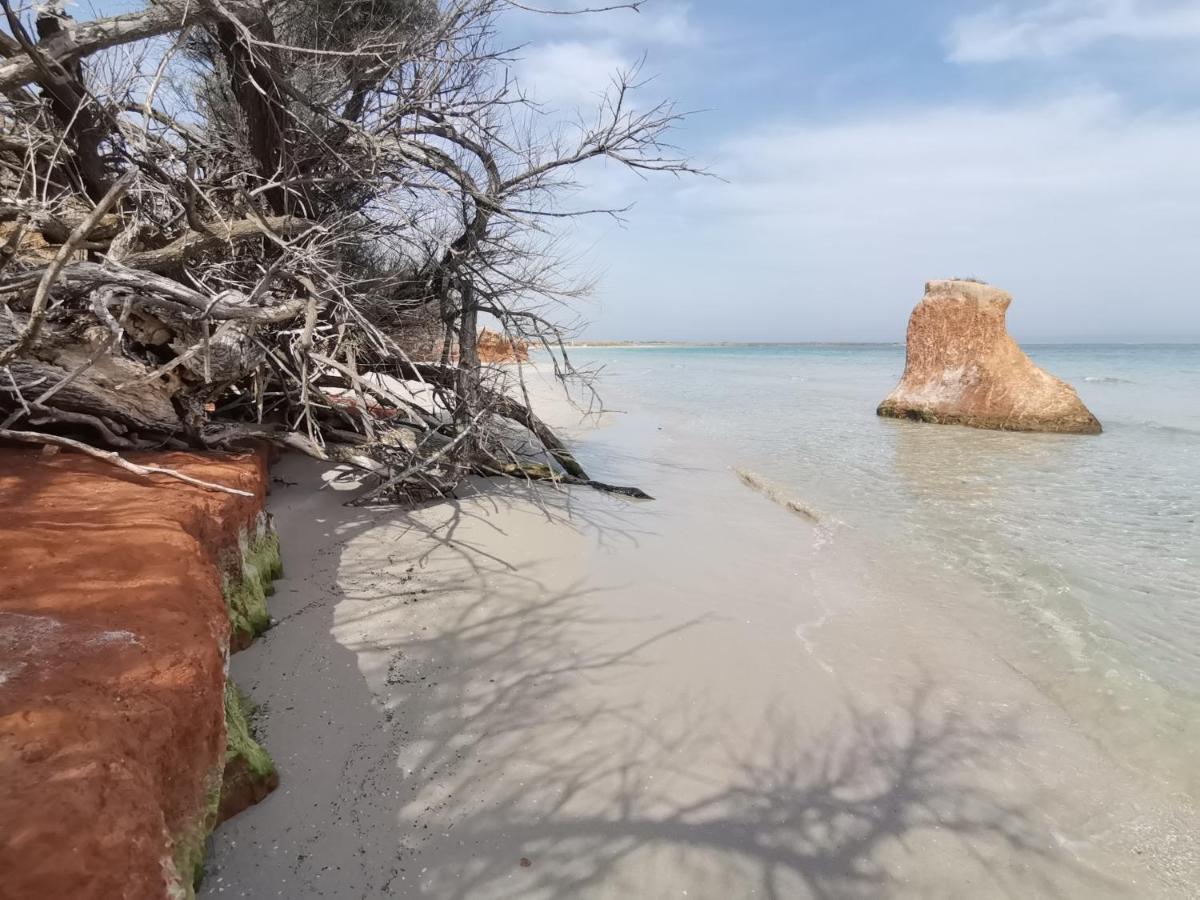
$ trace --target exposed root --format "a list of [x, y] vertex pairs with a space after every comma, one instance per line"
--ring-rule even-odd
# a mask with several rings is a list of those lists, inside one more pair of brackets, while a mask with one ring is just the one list
[[[496, 24], [511, 0], [268, 3], [263, 0], [156, 0], [148, 10], [76, 23], [56, 4], [35, 4], [32, 35], [15, 9], [3, 6], [9, 29], [0, 70], [0, 426], [12, 440], [62, 444], [140, 474], [153, 470], [121, 461], [111, 450], [175, 447], [219, 450], [253, 432], [321, 459], [364, 459], [382, 480], [363, 500], [416, 501], [448, 494], [481, 458], [501, 457], [513, 422], [527, 430], [561, 480], [638, 498], [645, 492], [594, 482], [562, 441], [513, 390], [522, 375], [483, 365], [480, 351], [541, 349], [556, 378], [589, 381], [569, 360], [563, 337], [578, 326], [570, 307], [590, 286], [569, 276], [555, 229], [564, 219], [622, 209], [566, 210], [562, 201], [578, 167], [598, 159], [640, 174], [697, 172], [666, 140], [682, 116], [670, 102], [647, 102], [633, 95], [644, 82], [636, 68], [616, 74], [594, 109], [559, 119], [521, 94]], [[86, 59], [115, 48], [98, 67]], [[155, 47], [133, 45], [170, 35]]]

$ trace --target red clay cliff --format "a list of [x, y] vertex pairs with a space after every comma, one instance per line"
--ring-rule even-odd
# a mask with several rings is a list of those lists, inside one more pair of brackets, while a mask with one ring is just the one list
[[485, 363], [527, 362], [529, 358], [529, 347], [527, 342], [517, 339], [484, 328], [479, 331], [477, 342], [477, 348], [480, 361]]
[[231, 625], [222, 580], [222, 561], [234, 557], [261, 513], [266, 485], [266, 462], [260, 453], [217, 456], [154, 454], [153, 463], [252, 492], [249, 498], [201, 490], [166, 478], [140, 479], [94, 460], [66, 452], [49, 458], [34, 450], [0, 449], [0, 814], [0, 897], [12, 900], [188, 897], [207, 831], [213, 826], [227, 757], [225, 706], [230, 702], [225, 674]]

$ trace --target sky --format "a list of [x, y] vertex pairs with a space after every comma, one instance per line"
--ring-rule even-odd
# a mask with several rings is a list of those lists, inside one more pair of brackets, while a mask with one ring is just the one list
[[[719, 178], [637, 178], [611, 164], [589, 165], [567, 208], [635, 205], [620, 224], [602, 216], [570, 225], [566, 243], [575, 266], [597, 279], [597, 289], [582, 309], [586, 338], [638, 340], [901, 341], [908, 316], [930, 278], [978, 277], [1014, 293], [1009, 329], [1022, 340], [1200, 340], [1200, 0], [738, 0], [646, 0], [640, 8], [574, 17], [507, 12], [501, 21], [502, 42], [515, 47], [514, 75], [549, 110], [565, 117], [594, 106], [613, 72], [645, 57], [640, 105], [672, 98], [692, 113], [672, 137], [691, 159]], [[83, 1], [74, 15], [138, 8], [138, 0]], [[590, 0], [542, 0], [541, 9], [578, 9]]]
[[575, 203], [580, 206], [636, 204], [622, 225], [601, 218], [577, 225], [570, 239], [600, 278], [585, 335], [597, 339], [844, 341], [903, 340], [905, 324], [928, 279], [979, 277], [1014, 293], [1009, 329], [1021, 340], [1200, 340], [1200, 0], [1016, 0], [787, 2], [783, 0], [649, 0], [639, 12], [624, 10], [583, 17], [510, 15], [504, 36], [522, 44], [516, 69], [523, 84], [550, 107], [564, 111], [593, 105], [610, 72], [646, 56], [644, 103], [672, 97], [693, 114], [673, 138], [693, 160], [722, 178], [638, 180], [605, 165], [592, 168]]

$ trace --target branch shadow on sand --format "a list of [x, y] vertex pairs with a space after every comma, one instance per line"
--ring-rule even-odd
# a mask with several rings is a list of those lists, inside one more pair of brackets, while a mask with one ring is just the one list
[[[412, 513], [369, 514], [351, 509], [330, 524], [343, 546], [336, 611], [328, 604], [330, 639], [355, 664], [328, 668], [359, 701], [354, 716], [342, 710], [345, 727], [359, 729], [341, 765], [336, 799], [310, 814], [340, 823], [336, 832], [315, 833], [295, 849], [291, 872], [312, 895], [332, 896], [325, 873], [338, 870], [337, 896], [475, 898], [657, 897], [661, 896], [813, 898], [962, 895], [1057, 897], [1115, 888], [1073, 861], [1027, 806], [1014, 801], [994, 769], [1021, 740], [1020, 721], [967, 716], [948, 703], [946, 688], [930, 679], [895, 697], [829, 699], [818, 714], [789, 694], [768, 699], [751, 729], [732, 730], [719, 704], [671, 681], [666, 652], [696, 629], [721, 627], [707, 618], [675, 622], [648, 611], [618, 614], [604, 588], [552, 576], [551, 560], [509, 558], [504, 552], [481, 553], [468, 534], [513, 499], [491, 494], [485, 503], [450, 504], [439, 520]], [[575, 527], [620, 527], [617, 519], [579, 524]], [[298, 808], [310, 807], [299, 784]]]

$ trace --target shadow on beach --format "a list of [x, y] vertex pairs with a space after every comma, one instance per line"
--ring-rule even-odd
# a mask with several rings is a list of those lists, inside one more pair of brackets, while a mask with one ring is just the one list
[[[415, 512], [356, 510], [324, 499], [319, 521], [341, 551], [328, 584], [316, 579], [252, 663], [256, 692], [271, 700], [265, 740], [280, 762], [285, 790], [222, 828], [207, 895], [290, 891], [292, 896], [481, 898], [694, 897], [1068, 896], [1112, 894], [1117, 886], [1081, 868], [1010, 794], [992, 768], [1021, 740], [1017, 719], [976, 721], [943, 702], [944, 687], [928, 678], [914, 690], [865, 706], [859, 698], [827, 698], [821, 715], [809, 715], [788, 696], [763, 698], [755, 729], [735, 730], [707, 698], [659, 681], [674, 640], [713, 621], [665, 621], [653, 612], [617, 612], [609, 589], [567, 572], [550, 546], [541, 557], [538, 542], [568, 519], [576, 530], [609, 529], [609, 540], [638, 541], [637, 522], [618, 501], [572, 503], [569, 495], [548, 495], [534, 507], [518, 487]], [[326, 537], [306, 549], [296, 535], [285, 535], [290, 579], [309, 580]], [[302, 616], [304, 635], [283, 636], [290, 616]], [[271, 644], [299, 641], [291, 655], [273, 655]], [[498, 541], [507, 525], [517, 518], [522, 532]]]

